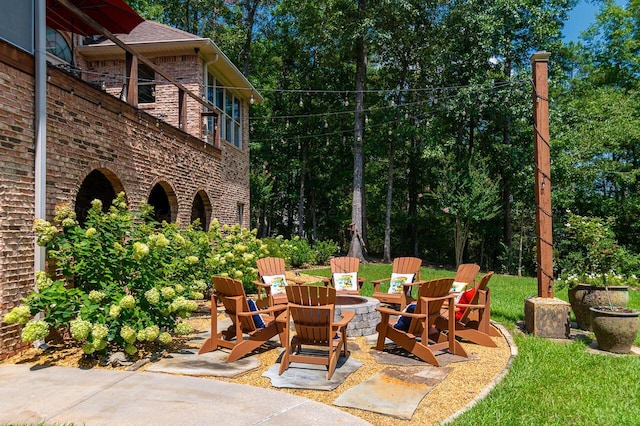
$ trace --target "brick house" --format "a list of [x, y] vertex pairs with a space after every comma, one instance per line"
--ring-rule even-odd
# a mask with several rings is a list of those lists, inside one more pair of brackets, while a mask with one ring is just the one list
[[[67, 203], [73, 206], [81, 220], [92, 199], [98, 198], [108, 205], [117, 192], [124, 191], [129, 205], [136, 209], [142, 201], [153, 205], [157, 219], [187, 224], [198, 218], [206, 227], [214, 217], [222, 223], [249, 225], [249, 103], [263, 101], [255, 89], [212, 41], [150, 21], [143, 22], [128, 34], [117, 35], [130, 49], [125, 50], [108, 37], [88, 37], [47, 28], [46, 81], [45, 111], [46, 161], [38, 160], [39, 126], [37, 101], [38, 93], [38, 46], [30, 37], [38, 20], [38, 7], [35, 1], [14, 6], [0, 6], [0, 56], [0, 284], [0, 318], [21, 301], [34, 287], [34, 270], [45, 264], [33, 240], [32, 221], [37, 214], [38, 166], [47, 171], [42, 196], [46, 218], [51, 220], [56, 203]], [[19, 327], [0, 324], [0, 360], [22, 349]], [[21, 20], [23, 25], [6, 25], [8, 21]]]

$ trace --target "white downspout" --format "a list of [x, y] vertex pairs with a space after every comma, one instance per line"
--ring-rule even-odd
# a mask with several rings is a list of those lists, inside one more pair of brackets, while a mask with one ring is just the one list
[[[35, 218], [46, 219], [46, 137], [47, 133], [46, 124], [46, 92], [47, 86], [46, 51], [46, 0], [35, 0], [35, 17], [34, 21], [35, 29], [35, 119], [35, 166], [34, 170], [35, 190]], [[45, 270], [45, 248], [37, 245], [34, 239], [34, 279], [36, 271]]]

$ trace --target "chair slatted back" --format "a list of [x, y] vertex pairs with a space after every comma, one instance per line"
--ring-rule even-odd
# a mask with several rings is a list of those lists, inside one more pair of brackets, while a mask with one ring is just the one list
[[420, 268], [422, 263], [421, 259], [414, 257], [399, 257], [394, 259], [393, 264], [392, 270], [394, 273], [405, 274], [414, 274], [414, 281], [420, 281]]
[[[450, 278], [443, 278], [439, 279], [431, 280], [421, 284], [418, 292], [418, 296], [414, 313], [419, 314], [424, 314], [423, 309], [422, 298], [436, 298], [443, 297], [448, 295], [452, 286], [454, 279]], [[445, 300], [442, 299], [429, 302], [428, 305], [428, 310], [429, 324], [425, 324], [426, 327], [430, 327], [439, 315]], [[416, 319], [413, 319], [409, 328], [409, 333], [416, 334], [421, 331], [423, 326], [421, 322]]]
[[[488, 288], [488, 283], [494, 273], [495, 272], [491, 271], [484, 275], [476, 285], [476, 290], [469, 304], [470, 305], [474, 305], [478, 304], [479, 299], [481, 291], [486, 291]], [[461, 322], [465, 321], [473, 309], [474, 308], [468, 307], [470, 308], [466, 308], [460, 320]]]
[[359, 268], [360, 260], [355, 257], [346, 257], [337, 257], [331, 258], [330, 262], [331, 270], [332, 274], [337, 273], [347, 273], [358, 272]]
[[454, 280], [455, 282], [474, 283], [475, 286], [475, 279], [480, 270], [480, 266], [476, 264], [459, 264]]
[[[238, 327], [237, 321], [239, 321], [241, 330], [247, 334], [257, 329], [252, 316], [237, 317], [238, 307], [240, 312], [249, 312], [245, 290], [241, 281], [226, 277], [221, 277], [213, 276], [212, 280], [215, 291], [214, 295], [223, 305], [227, 314], [231, 319], [235, 327]], [[240, 297], [240, 303], [238, 304], [237, 297]]]
[[264, 276], [285, 275], [285, 264], [284, 259], [280, 258], [270, 257], [265, 258], [261, 258], [256, 261], [256, 266], [258, 270], [258, 274], [260, 279]]
[[312, 345], [327, 346], [333, 338], [332, 327], [334, 316], [334, 311], [336, 296], [336, 289], [329, 287], [312, 286], [302, 285], [300, 286], [286, 286], [286, 292], [289, 303], [288, 307], [290, 315], [295, 327], [297, 339], [302, 343]]

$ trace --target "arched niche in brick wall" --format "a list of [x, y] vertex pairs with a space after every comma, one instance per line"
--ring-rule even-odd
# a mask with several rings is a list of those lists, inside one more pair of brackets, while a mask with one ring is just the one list
[[153, 216], [159, 222], [165, 221], [169, 223], [174, 222], [177, 216], [177, 199], [175, 193], [171, 187], [167, 182], [161, 181], [154, 185], [150, 193], [148, 200], [148, 204], [154, 207]]
[[86, 176], [81, 185], [76, 196], [75, 207], [75, 212], [81, 226], [83, 225], [91, 206], [91, 202], [95, 199], [102, 201], [103, 212], [107, 212], [117, 194], [123, 190], [123, 186], [117, 176], [112, 172], [107, 169], [95, 169]]
[[211, 218], [212, 210], [211, 204], [210, 200], [205, 191], [199, 190], [195, 195], [192, 203], [191, 216], [191, 223], [198, 219], [203, 230], [208, 230]]

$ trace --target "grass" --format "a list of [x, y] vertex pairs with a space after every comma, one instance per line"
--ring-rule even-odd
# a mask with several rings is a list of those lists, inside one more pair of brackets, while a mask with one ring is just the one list
[[[502, 275], [494, 275], [489, 284], [492, 296], [491, 318], [503, 325], [513, 334], [518, 353], [507, 375], [491, 393], [471, 409], [453, 421], [454, 426], [483, 424], [500, 425], [611, 425], [640, 425], [640, 382], [638, 373], [640, 369], [640, 356], [609, 356], [592, 354], [586, 351], [588, 341], [581, 340], [561, 342], [524, 334], [519, 331], [517, 324], [524, 321], [524, 301], [528, 296], [537, 296], [537, 282], [535, 278], [524, 278]], [[390, 277], [391, 266], [382, 264], [362, 264], [358, 274], [370, 280]], [[421, 268], [421, 279], [455, 276], [455, 272], [426, 268]], [[631, 289], [629, 307], [640, 310], [640, 290]], [[567, 301], [567, 289], [558, 289], [554, 296]], [[372, 295], [373, 288], [368, 281], [363, 288], [363, 295]], [[313, 270], [313, 275], [330, 276], [329, 269]], [[640, 347], [640, 334], [634, 342]]]

